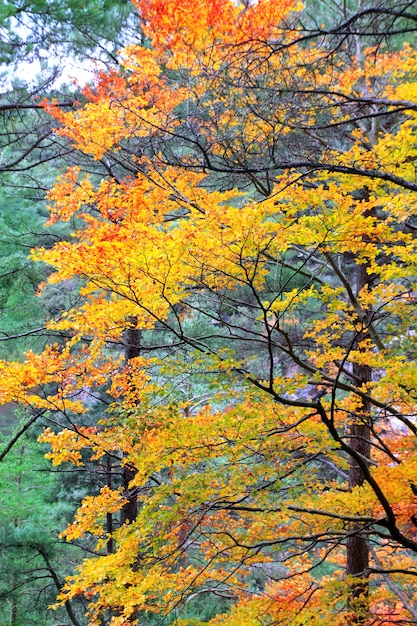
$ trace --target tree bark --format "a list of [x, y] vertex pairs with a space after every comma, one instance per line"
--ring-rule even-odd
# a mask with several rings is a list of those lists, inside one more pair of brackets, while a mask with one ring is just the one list
[[[369, 610], [369, 568], [370, 550], [368, 538], [360, 524], [355, 524], [350, 527], [347, 543], [346, 570], [347, 576], [354, 578], [349, 588], [348, 605], [350, 612], [350, 619], [349, 623], [353, 626], [363, 626], [367, 621]], [[359, 455], [364, 463], [369, 466], [371, 455], [371, 408], [368, 401], [363, 400], [355, 419], [349, 426], [349, 444], [353, 452]], [[359, 363], [353, 363], [352, 368], [353, 378], [359, 390], [372, 380], [372, 371], [369, 366]], [[360, 487], [365, 481], [364, 473], [356, 458], [351, 456], [348, 481], [349, 489]], [[355, 289], [357, 298], [364, 287], [371, 286], [372, 277], [368, 274], [366, 264], [361, 263], [356, 266], [355, 276], [356, 282]], [[357, 320], [363, 327], [363, 332], [359, 331], [353, 345], [354, 350], [360, 351], [360, 344], [367, 334], [368, 319]], [[370, 195], [366, 186], [361, 192], [363, 199], [368, 200]]]
[[[136, 519], [138, 510], [137, 505], [137, 498], [136, 493], [129, 489], [129, 484], [134, 478], [136, 473], [135, 469], [128, 465], [123, 465], [122, 472], [123, 494], [128, 501], [123, 507], [121, 513], [121, 524], [130, 523]], [[125, 354], [125, 359], [127, 365], [131, 359], [140, 356], [141, 350], [141, 331], [136, 328], [136, 319], [130, 317], [128, 321], [131, 326], [127, 328], [124, 334]]]
[[[107, 544], [107, 553], [110, 554], [115, 552], [115, 545], [113, 537], [113, 513], [106, 513], [106, 531], [109, 537]], [[106, 466], [107, 486], [112, 490], [112, 465], [110, 456], [107, 456], [106, 462]]]
[[[351, 612], [350, 625], [355, 626], [363, 626], [367, 620], [369, 605], [369, 561], [370, 553], [368, 537], [362, 532], [360, 524], [354, 524], [349, 528], [350, 534], [347, 541], [346, 575], [356, 579], [351, 583], [349, 591], [348, 606]], [[358, 453], [367, 464], [371, 454], [369, 412], [370, 408], [365, 401], [362, 406], [362, 414], [358, 416], [358, 421], [350, 424], [349, 432], [351, 449]], [[356, 459], [351, 458], [348, 482], [350, 489], [361, 486], [364, 482], [363, 472]], [[353, 372], [363, 384], [371, 379], [371, 371], [369, 367], [354, 364]]]

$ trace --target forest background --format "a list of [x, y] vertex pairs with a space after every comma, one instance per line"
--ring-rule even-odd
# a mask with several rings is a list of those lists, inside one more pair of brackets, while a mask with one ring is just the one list
[[[81, 6], [77, 0], [22, 2], [1, 6], [1, 175], [0, 390], [1, 407], [0, 622], [13, 625], [214, 625], [330, 624], [361, 626], [417, 623], [416, 394], [415, 340], [416, 260], [416, 2], [255, 2], [138, 0], [134, 2], [99, 0]], [[63, 83], [60, 73], [68, 60], [95, 68], [90, 86]], [[27, 81], [22, 76], [31, 61], [39, 63], [39, 74]]]

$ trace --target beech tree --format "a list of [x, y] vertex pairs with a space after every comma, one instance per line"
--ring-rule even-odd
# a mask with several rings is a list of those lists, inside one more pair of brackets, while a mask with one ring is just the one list
[[[46, 429], [40, 440], [50, 444], [53, 464], [110, 458], [123, 469], [124, 480], [107, 484], [97, 496], [88, 496], [63, 535], [69, 542], [87, 534], [97, 537], [97, 558], [87, 559], [61, 590], [59, 603], [80, 595], [89, 600], [88, 624], [132, 625], [169, 614], [178, 626], [204, 623], [182, 611], [202, 596], [222, 598], [224, 613], [203, 618], [211, 624], [321, 624], [360, 625], [412, 623], [417, 620], [415, 590], [417, 535], [415, 468], [415, 272], [416, 50], [408, 43], [388, 39], [416, 30], [413, 2], [345, 11], [333, 25], [305, 26], [305, 12], [299, 3], [262, 0], [241, 7], [232, 2], [137, 0], [146, 46], [129, 46], [121, 52], [123, 70], [105, 72], [83, 93], [88, 103], [69, 113], [52, 101], [44, 107], [61, 125], [59, 133], [86, 156], [105, 164], [108, 176], [100, 179], [72, 166], [50, 190], [51, 222], [74, 220], [73, 241], [34, 251], [32, 257], [54, 267], [49, 283], [80, 282], [80, 303], [51, 320], [48, 329], [68, 335], [65, 345], [50, 345], [42, 354], [27, 353], [25, 364], [1, 362], [1, 401], [21, 401], [54, 414], [62, 429]], [[94, 427], [85, 421], [95, 391], [107, 385], [108, 408]]]

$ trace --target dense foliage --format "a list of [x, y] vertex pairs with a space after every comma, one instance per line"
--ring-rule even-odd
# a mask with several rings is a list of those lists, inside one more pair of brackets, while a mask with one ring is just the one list
[[120, 67], [101, 71], [71, 109], [52, 99], [41, 104], [58, 126], [57, 139], [79, 155], [49, 190], [50, 224], [68, 223], [72, 234], [32, 251], [31, 261], [43, 261], [52, 272], [40, 292], [60, 286], [72, 296], [47, 322], [47, 332], [59, 339], [42, 350], [27, 351], [23, 362], [4, 360], [0, 363], [0, 397], [3, 403], [22, 402], [50, 422], [38, 440], [49, 445], [53, 466], [96, 469], [98, 478], [61, 537], [92, 550], [60, 590], [58, 604], [69, 607], [76, 598], [86, 605], [88, 624], [120, 626], [158, 623], [231, 625], [396, 625], [417, 622], [415, 577], [417, 544], [415, 305], [416, 295], [416, 181], [417, 52], [410, 42], [417, 25], [414, 2], [383, 2], [376, 6], [337, 5], [319, 22], [320, 4], [304, 7], [296, 1], [261, 0], [243, 5], [224, 0], [136, 0], [142, 39], [120, 51]]

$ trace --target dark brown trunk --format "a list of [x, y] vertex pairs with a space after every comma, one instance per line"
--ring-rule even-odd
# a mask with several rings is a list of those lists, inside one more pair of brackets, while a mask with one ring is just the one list
[[[350, 586], [348, 604], [351, 614], [350, 625], [355, 626], [362, 626], [367, 620], [369, 605], [369, 558], [370, 554], [368, 537], [364, 533], [360, 525], [351, 525], [350, 534], [347, 543], [346, 575], [355, 578]], [[371, 453], [370, 441], [369, 408], [365, 402], [362, 407], [362, 414], [358, 416], [358, 422], [351, 424], [349, 429], [350, 445], [353, 451], [360, 455], [363, 462], [367, 463]], [[356, 459], [352, 458], [349, 473], [349, 488], [352, 489], [362, 485], [364, 481], [363, 471]], [[354, 366], [354, 373], [364, 383], [370, 380], [370, 368], [362, 366]]]
[[[349, 587], [348, 608], [350, 612], [349, 625], [354, 626], [362, 626], [367, 622], [369, 610], [369, 563], [370, 553], [368, 537], [360, 524], [353, 524], [349, 529], [350, 533], [347, 542], [346, 575], [355, 579]], [[371, 433], [370, 424], [370, 407], [368, 402], [364, 401], [358, 411], [355, 420], [349, 424], [349, 438], [348, 442], [354, 454], [359, 455], [362, 462], [369, 466], [371, 452], [370, 437]], [[365, 479], [359, 460], [352, 455], [350, 464], [349, 477], [349, 488], [353, 489], [362, 485]], [[353, 379], [359, 389], [371, 381], [372, 373], [370, 366], [354, 363], [352, 367]], [[365, 264], [359, 264], [356, 269], [356, 295], [359, 295], [363, 288], [370, 285], [371, 281]], [[360, 352], [360, 342], [366, 336], [359, 332], [353, 347]], [[358, 320], [366, 327], [367, 319]], [[364, 189], [364, 199], [367, 199], [368, 192]]]
[[[113, 535], [113, 517], [112, 513], [107, 513], [106, 518], [106, 531], [109, 538], [107, 544], [107, 553], [110, 554], [115, 552], [115, 547], [113, 538], [112, 533]], [[112, 465], [110, 456], [107, 456], [106, 466], [107, 486], [112, 490]]]
[[137, 504], [137, 497], [134, 491], [129, 488], [129, 483], [135, 478], [136, 471], [127, 466], [123, 466], [123, 474], [122, 478], [123, 482], [123, 494], [127, 499], [127, 503], [123, 507], [121, 513], [121, 524], [130, 523], [136, 520], [138, 511]]
[[124, 331], [125, 360], [127, 364], [131, 359], [140, 356], [141, 352], [141, 331], [135, 327], [135, 322], [134, 318], [129, 318], [128, 322], [132, 324], [132, 326]]
[[[127, 502], [123, 507], [121, 513], [121, 524], [130, 523], [137, 518], [137, 494], [129, 488], [129, 483], [135, 478], [135, 469], [128, 465], [124, 465], [122, 469], [123, 495], [127, 498]], [[125, 360], [128, 365], [130, 360], [139, 356], [141, 351], [141, 331], [136, 328], [136, 318], [129, 318], [128, 320], [130, 327], [126, 329], [124, 334], [125, 356]]]

